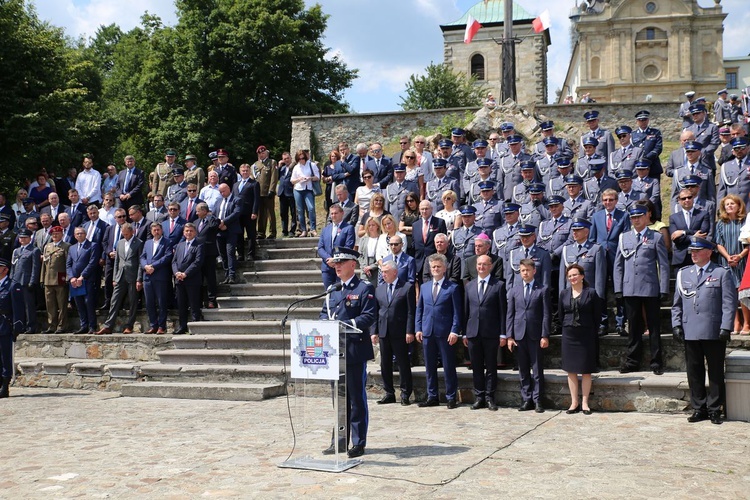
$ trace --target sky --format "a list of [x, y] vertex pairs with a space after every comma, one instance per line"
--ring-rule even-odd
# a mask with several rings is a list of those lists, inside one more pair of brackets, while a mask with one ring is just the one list
[[[353, 111], [362, 113], [398, 110], [407, 81], [412, 74], [421, 74], [431, 62], [443, 62], [442, 34], [439, 25], [454, 21], [479, 0], [317, 0], [305, 0], [306, 5], [321, 4], [324, 12], [330, 16], [324, 42], [332, 54], [338, 54], [350, 67], [359, 69], [359, 77], [344, 96]], [[141, 15], [146, 11], [159, 16], [165, 24], [176, 24], [176, 18], [173, 0], [32, 0], [40, 17], [54, 25], [64, 27], [69, 37], [92, 36], [100, 25], [118, 24], [125, 32], [139, 24]], [[548, 9], [551, 14], [551, 44], [548, 51], [549, 98], [554, 99], [556, 89], [561, 88], [571, 53], [568, 15], [577, 0], [515, 0], [531, 14], [536, 16]], [[724, 57], [743, 56], [750, 54], [750, 44], [747, 40], [746, 30], [750, 23], [748, 0], [722, 0], [721, 4], [727, 15], [724, 26]], [[699, 6], [713, 6], [714, 0], [698, 0]]]

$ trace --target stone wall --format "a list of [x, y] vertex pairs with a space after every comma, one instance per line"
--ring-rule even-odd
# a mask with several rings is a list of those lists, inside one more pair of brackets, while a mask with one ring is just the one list
[[[354, 150], [356, 143], [389, 142], [404, 134], [412, 134], [419, 129], [436, 129], [442, 125], [445, 118], [451, 115], [462, 117], [468, 112], [475, 112], [478, 108], [454, 108], [450, 109], [331, 115], [298, 116], [293, 118], [290, 152], [300, 149], [311, 149], [317, 159], [323, 158], [343, 140]], [[618, 125], [625, 124], [635, 127], [635, 112], [647, 108], [651, 113], [651, 125], [661, 129], [665, 140], [677, 140], [681, 129], [681, 121], [678, 116], [680, 102], [671, 102], [578, 104], [566, 105], [538, 105], [525, 108], [539, 119], [546, 118], [554, 120], [559, 129], [565, 132], [560, 134], [572, 138], [585, 129], [583, 114], [592, 108], [600, 111], [602, 126], [613, 131]]]

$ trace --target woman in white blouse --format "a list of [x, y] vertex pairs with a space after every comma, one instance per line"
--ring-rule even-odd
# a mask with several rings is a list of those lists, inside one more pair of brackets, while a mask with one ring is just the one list
[[417, 164], [421, 169], [424, 183], [428, 182], [434, 178], [433, 161], [433, 156], [429, 150], [425, 149], [427, 142], [425, 136], [420, 135], [415, 137], [414, 141], [414, 145], [417, 156], [416, 160]]
[[295, 156], [296, 164], [293, 169], [291, 177], [291, 182], [293, 185], [295, 202], [298, 221], [298, 226], [301, 232], [300, 237], [304, 237], [308, 236], [307, 226], [305, 220], [306, 213], [309, 220], [310, 227], [309, 236], [317, 236], [316, 227], [315, 197], [313, 191], [313, 182], [320, 180], [320, 172], [316, 164], [310, 161], [307, 152], [303, 150], [298, 150]]
[[360, 255], [359, 259], [360, 267], [369, 281], [373, 286], [377, 286], [378, 274], [377, 248], [381, 234], [381, 227], [379, 221], [374, 218], [370, 218], [365, 225], [365, 235], [359, 239], [358, 248]]
[[381, 217], [381, 227], [382, 233], [378, 240], [376, 251], [376, 256], [379, 265], [382, 261], [382, 259], [390, 253], [389, 241], [391, 237], [395, 235], [401, 237], [403, 244], [403, 248], [405, 249], [407, 245], [407, 240], [406, 235], [398, 231], [398, 225], [394, 218], [390, 213]]
[[457, 199], [457, 195], [453, 190], [448, 190], [443, 193], [441, 199], [445, 208], [436, 213], [435, 216], [444, 220], [446, 224], [447, 232], [448, 236], [450, 236], [453, 230], [462, 226], [462, 220], [460, 216], [460, 210], [454, 207]]
[[379, 185], [374, 183], [374, 175], [373, 171], [366, 168], [362, 174], [362, 178], [365, 184], [357, 188], [355, 194], [355, 204], [359, 205], [359, 217], [362, 218], [369, 208], [370, 200], [374, 194], [380, 192], [381, 190]]

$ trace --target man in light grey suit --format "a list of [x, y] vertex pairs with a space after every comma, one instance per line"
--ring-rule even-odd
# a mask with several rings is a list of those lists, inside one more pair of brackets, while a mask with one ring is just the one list
[[96, 335], [111, 334], [116, 321], [117, 314], [127, 294], [129, 301], [129, 307], [128, 318], [122, 333], [129, 334], [133, 332], [138, 300], [138, 294], [142, 289], [142, 269], [140, 265], [140, 257], [143, 247], [143, 242], [134, 236], [134, 231], [131, 223], [124, 223], [120, 228], [122, 238], [117, 242], [115, 254], [113, 281], [114, 288], [108, 315], [102, 327]]

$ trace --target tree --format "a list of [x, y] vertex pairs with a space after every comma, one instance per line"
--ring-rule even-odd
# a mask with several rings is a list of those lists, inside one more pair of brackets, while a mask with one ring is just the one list
[[406, 96], [401, 98], [402, 101], [400, 105], [403, 110], [440, 109], [447, 108], [480, 106], [483, 101], [486, 90], [484, 85], [478, 83], [475, 76], [468, 78], [464, 75], [453, 71], [450, 67], [444, 64], [436, 64], [432, 63], [426, 68], [424, 76], [412, 75], [407, 83], [405, 92]]
[[60, 173], [60, 168], [78, 164], [83, 146], [99, 133], [101, 125], [98, 104], [87, 86], [97, 84], [97, 76], [90, 63], [79, 56], [61, 30], [39, 20], [33, 8], [28, 6], [25, 0], [5, 0], [0, 3], [0, 37], [3, 41], [3, 52], [0, 58], [0, 130], [0, 186], [11, 192], [18, 188], [22, 179], [32, 177], [42, 166]]

